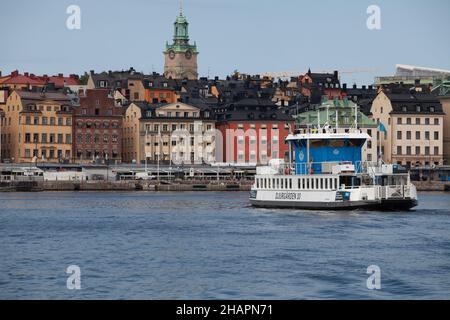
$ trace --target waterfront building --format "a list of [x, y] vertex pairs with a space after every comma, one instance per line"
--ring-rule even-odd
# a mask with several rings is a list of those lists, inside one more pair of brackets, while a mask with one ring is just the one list
[[379, 152], [385, 162], [401, 164], [408, 167], [415, 166], [443, 165], [443, 131], [444, 113], [441, 104], [435, 95], [413, 91], [395, 91], [381, 90], [373, 102], [371, 108], [372, 117], [385, 128], [384, 132], [379, 132], [380, 148]]
[[212, 112], [206, 107], [180, 102], [156, 105], [145, 102], [133, 102], [127, 108], [124, 116], [123, 133], [123, 161], [140, 163], [149, 162], [156, 163], [159, 159], [160, 163], [194, 163], [213, 162], [215, 158], [215, 123]]
[[189, 24], [186, 18], [183, 14], [182, 9], [174, 24], [173, 44], [166, 43], [166, 47], [164, 51], [165, 60], [164, 71], [164, 75], [166, 78], [179, 79], [198, 79], [198, 72], [197, 57], [199, 53], [195, 42], [193, 45], [189, 43], [189, 35], [188, 28]]
[[216, 107], [215, 112], [217, 121], [216, 126], [221, 133], [223, 140], [221, 150], [220, 162], [233, 163], [249, 163], [254, 164], [261, 163], [265, 164], [271, 159], [287, 158], [289, 154], [288, 146], [285, 142], [285, 138], [294, 128], [294, 119], [282, 110], [274, 103], [269, 99], [247, 98], [241, 100]]
[[74, 107], [73, 136], [74, 136], [73, 149], [74, 161], [78, 163], [94, 162], [120, 163], [122, 156], [122, 124], [123, 106], [116, 104], [112, 92], [108, 89], [88, 89], [85, 96], [80, 97], [80, 105]]
[[309, 111], [299, 114], [296, 121], [296, 129], [305, 132], [317, 131], [318, 127], [322, 129], [329, 127], [338, 133], [347, 133], [355, 129], [359, 129], [362, 133], [367, 133], [371, 139], [367, 140], [365, 144], [361, 146], [362, 161], [377, 162], [377, 147], [378, 143], [377, 136], [377, 132], [378, 124], [363, 113], [358, 105], [347, 98], [329, 100], [324, 95], [322, 103], [316, 106], [314, 110]]
[[14, 90], [7, 99], [6, 105], [4, 110], [5, 114], [4, 124], [2, 132], [4, 139], [2, 138], [3, 158], [15, 163], [26, 162], [69, 162], [72, 158], [72, 132], [73, 112], [71, 99], [62, 93], [51, 93], [22, 91]]
[[438, 95], [437, 97], [442, 105], [443, 110], [444, 114], [443, 119], [443, 149], [444, 165], [450, 165], [450, 81], [444, 82], [433, 90], [433, 93], [436, 93]]

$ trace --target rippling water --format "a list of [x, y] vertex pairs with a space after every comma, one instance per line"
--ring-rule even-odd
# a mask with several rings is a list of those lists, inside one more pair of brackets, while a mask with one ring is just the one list
[[[0, 299], [82, 299], [247, 299], [363, 299], [450, 298], [450, 194], [438, 193], [420, 193], [420, 207], [408, 213], [352, 212], [332, 212], [256, 209], [248, 206], [247, 193], [148, 193], [144, 192], [124, 193], [115, 192], [105, 193], [0, 193]], [[70, 265], [78, 265], [81, 269], [81, 290], [67, 290], [65, 269]], [[381, 290], [368, 290], [366, 285], [368, 265], [378, 265], [381, 269]]]

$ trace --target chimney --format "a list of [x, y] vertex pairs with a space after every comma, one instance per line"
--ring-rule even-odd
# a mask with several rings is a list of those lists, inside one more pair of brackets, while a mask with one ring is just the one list
[[355, 84], [353, 84], [353, 89], [357, 89], [357, 85]]
[[363, 85], [362, 88], [362, 90], [366, 90], [366, 85]]
[[90, 70], [90, 74], [94, 74], [96, 72], [94, 70]]
[[59, 73], [58, 76], [59, 77], [63, 77], [63, 73]]
[[347, 85], [345, 82], [342, 87], [345, 92], [347, 89]]
[[338, 72], [336, 69], [334, 72], [334, 77], [337, 78], [338, 78]]
[[369, 85], [368, 88], [369, 90], [373, 90], [373, 86], [371, 85]]
[[24, 72], [24, 76], [27, 77], [29, 77], [29, 73], [28, 72]]
[[11, 72], [11, 76], [13, 77], [18, 76], [19, 73], [18, 70], [14, 70], [16, 71]]

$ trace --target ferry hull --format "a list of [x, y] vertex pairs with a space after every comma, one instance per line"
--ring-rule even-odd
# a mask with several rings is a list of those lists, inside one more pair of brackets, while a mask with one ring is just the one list
[[417, 199], [393, 199], [377, 201], [355, 201], [333, 202], [318, 202], [296, 201], [282, 201], [259, 200], [250, 198], [251, 205], [255, 207], [266, 208], [290, 208], [310, 210], [355, 210], [360, 209], [378, 211], [407, 211], [418, 205]]

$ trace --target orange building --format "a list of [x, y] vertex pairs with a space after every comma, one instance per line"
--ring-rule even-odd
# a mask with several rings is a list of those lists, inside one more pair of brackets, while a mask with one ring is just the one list
[[173, 103], [177, 102], [178, 98], [174, 87], [175, 83], [173, 80], [165, 78], [161, 76], [154, 77], [147, 79], [143, 79], [144, 91], [144, 100], [148, 102], [153, 104], [158, 103]]

